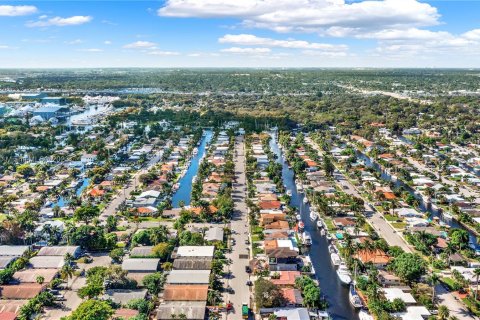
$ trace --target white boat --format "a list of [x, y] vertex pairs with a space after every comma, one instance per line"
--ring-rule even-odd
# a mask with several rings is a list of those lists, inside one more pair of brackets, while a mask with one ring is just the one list
[[333, 252], [333, 253], [330, 254], [331, 259], [332, 263], [335, 267], [339, 267], [341, 264], [341, 260], [338, 254]]
[[349, 300], [353, 307], [358, 309], [359, 308], [363, 307], [363, 305], [362, 301], [357, 293], [353, 284], [350, 285], [349, 294]]
[[198, 153], [198, 148], [194, 148], [192, 153], [193, 155], [197, 155]]
[[332, 244], [330, 244], [329, 246], [328, 244], [328, 249], [330, 253], [338, 253], [338, 251], [336, 247]]
[[301, 215], [299, 214], [296, 215], [296, 220], [299, 221], [301, 220]]
[[75, 119], [71, 120], [71, 123], [72, 125], [83, 126], [91, 125], [92, 123], [92, 121], [90, 119], [86, 118], [78, 118], [80, 119]]
[[319, 320], [330, 320], [332, 319], [330, 315], [327, 311], [318, 311], [318, 316]]
[[306, 204], [309, 202], [307, 197], [304, 197], [303, 199], [303, 203]]
[[296, 188], [298, 192], [302, 192], [303, 191], [302, 184], [298, 182], [296, 182]]
[[304, 245], [309, 246], [312, 244], [312, 240], [310, 234], [308, 233], [310, 232], [304, 231], [302, 235], [302, 241]]
[[318, 229], [323, 229], [323, 224], [321, 220], [317, 220], [316, 225]]
[[292, 196], [292, 191], [291, 190], [287, 190], [286, 194], [289, 196]]
[[313, 222], [317, 220], [318, 216], [316, 212], [315, 211], [311, 211], [310, 214], [310, 218]]
[[374, 320], [373, 316], [371, 316], [368, 312], [368, 311], [361, 309], [363, 310], [360, 310], [358, 315], [360, 320]]
[[321, 236], [325, 236], [326, 233], [324, 229], [321, 229], [320, 232]]
[[340, 281], [345, 285], [349, 285], [352, 281], [352, 279], [350, 273], [348, 269], [344, 264], [340, 265], [337, 271], [337, 276], [338, 276]]
[[328, 241], [332, 241], [333, 239], [332, 235], [331, 234], [327, 232], [326, 235], [326, 237]]
[[444, 212], [443, 211], [442, 215], [444, 219], [444, 220], [448, 221], [452, 221], [453, 217], [451, 214]]

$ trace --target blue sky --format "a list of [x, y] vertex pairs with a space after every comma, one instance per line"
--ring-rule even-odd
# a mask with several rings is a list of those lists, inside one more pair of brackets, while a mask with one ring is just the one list
[[0, 67], [43, 67], [52, 68], [75, 67], [455, 67], [480, 68], [480, 1], [358, 0], [228, 0], [109, 1], [0, 1]]

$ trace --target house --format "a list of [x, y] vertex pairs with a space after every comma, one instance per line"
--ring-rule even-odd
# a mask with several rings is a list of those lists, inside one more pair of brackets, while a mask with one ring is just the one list
[[27, 302], [28, 304], [28, 300], [0, 300], [0, 319], [5, 320], [15, 320], [21, 309]]
[[392, 302], [396, 299], [400, 299], [405, 302], [405, 304], [409, 305], [416, 304], [416, 301], [412, 294], [408, 292], [406, 292], [399, 288], [383, 288], [384, 295], [387, 300], [391, 302]]
[[32, 112], [33, 116], [39, 116], [44, 120], [48, 120], [52, 118], [61, 118], [66, 116], [69, 111], [69, 108], [60, 106], [44, 106], [39, 108], [38, 108]]
[[105, 295], [104, 293], [103, 299], [107, 300], [111, 300], [116, 303], [123, 305], [125, 305], [129, 302], [133, 300], [142, 299], [142, 300], [146, 298], [147, 296], [147, 289], [134, 290], [120, 289], [112, 289], [110, 290], [105, 290]]
[[158, 271], [158, 267], [160, 262], [160, 259], [134, 259], [128, 258], [130, 259], [124, 259], [122, 263], [122, 269], [127, 271], [130, 273], [154, 273]]
[[385, 268], [390, 261], [391, 260], [389, 256], [383, 251], [379, 249], [377, 249], [377, 250], [373, 252], [368, 250], [359, 250], [355, 256], [358, 259], [364, 264], [372, 263], [372, 264], [378, 268]]
[[206, 301], [208, 292], [208, 285], [175, 285], [167, 284], [164, 288], [163, 299], [166, 301]]
[[296, 278], [301, 277], [301, 275], [300, 271], [280, 271], [274, 273], [279, 275], [279, 277], [277, 278], [271, 278], [270, 281], [274, 284], [278, 286], [285, 287], [294, 287]]
[[212, 266], [212, 258], [195, 258], [197, 257], [190, 258], [187, 257], [183, 258], [178, 258], [174, 260], [173, 265], [173, 269], [176, 270], [211, 270]]
[[260, 313], [262, 316], [265, 315], [274, 314], [277, 318], [277, 320], [311, 320], [310, 315], [310, 313], [307, 308], [276, 308], [274, 309], [270, 308], [266, 308], [264, 309], [260, 309]]
[[224, 236], [224, 229], [220, 227], [213, 227], [209, 229], [208, 229], [205, 234], [205, 240], [208, 241], [219, 242], [223, 242]]
[[132, 249], [131, 248], [130, 256], [131, 258], [144, 257], [149, 257], [153, 256], [153, 250], [152, 252], [153, 246], [140, 246]]
[[423, 216], [423, 214], [412, 208], [397, 208], [399, 209], [394, 209], [394, 213], [399, 217], [404, 218], [411, 218], [415, 217], [418, 218], [422, 218]]
[[65, 265], [65, 261], [63, 256], [36, 256], [29, 259], [29, 263], [32, 268], [37, 269], [59, 269], [61, 268]]
[[215, 247], [213, 246], [179, 246], [181, 247], [177, 247], [175, 253], [174, 251], [175, 256], [172, 255], [172, 258], [176, 259], [177, 258], [188, 257], [192, 258], [193, 257], [199, 258], [202, 257], [209, 258], [213, 258]]
[[37, 283], [37, 278], [40, 277], [44, 278], [43, 283], [48, 285], [52, 280], [56, 278], [58, 274], [58, 269], [26, 269], [15, 272], [13, 276], [12, 283]]
[[17, 300], [32, 299], [45, 289], [47, 285], [35, 283], [24, 283], [26, 284], [10, 285], [0, 285], [0, 299], [10, 299]]
[[86, 153], [81, 156], [81, 162], [84, 163], [92, 163], [96, 161], [97, 157], [97, 155], [95, 154], [90, 154]]
[[4, 256], [18, 257], [23, 256], [23, 255], [26, 251], [30, 249], [30, 246], [24, 246], [6, 245], [0, 245], [0, 256], [6, 257]]
[[168, 301], [170, 302], [163, 303], [159, 305], [156, 318], [159, 320], [166, 320], [179, 319], [179, 315], [185, 315], [186, 319], [193, 320], [204, 320], [206, 313], [206, 301]]
[[405, 312], [397, 313], [393, 314], [393, 316], [397, 317], [403, 320], [424, 320], [429, 318], [431, 314], [424, 306], [411, 306], [407, 307]]
[[282, 293], [286, 301], [286, 303], [285, 307], [299, 307], [303, 306], [303, 298], [301, 294], [300, 290], [292, 288], [282, 288]]
[[116, 309], [114, 315], [113, 314], [113, 319], [122, 319], [126, 320], [130, 319], [134, 319], [139, 315], [139, 311], [131, 309], [121, 308], [120, 309]]
[[389, 272], [384, 270], [379, 270], [378, 277], [379, 282], [381, 283], [383, 287], [393, 287], [404, 286], [404, 284], [402, 280], [397, 276], [392, 273]]
[[211, 270], [172, 270], [168, 275], [166, 281], [167, 284], [172, 284], [181, 285], [179, 284], [188, 285], [194, 285], [209, 284]]
[[78, 259], [81, 255], [82, 251], [80, 246], [49, 246], [47, 247], [43, 247], [38, 251], [37, 256], [58, 256], [65, 257], [66, 254], [70, 254], [74, 259]]

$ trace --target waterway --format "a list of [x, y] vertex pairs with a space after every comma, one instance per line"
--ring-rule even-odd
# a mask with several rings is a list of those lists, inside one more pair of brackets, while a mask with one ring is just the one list
[[213, 133], [211, 130], [204, 130], [205, 135], [203, 136], [199, 146], [197, 154], [191, 159], [189, 167], [183, 177], [179, 181], [180, 185], [178, 189], [174, 194], [172, 198], [172, 205], [175, 209], [180, 207], [179, 202], [183, 201], [185, 205], [190, 205], [191, 198], [192, 184], [193, 179], [197, 174], [200, 163], [206, 153], [207, 147], [212, 139]]
[[365, 165], [374, 169], [381, 174], [381, 178], [387, 182], [391, 182], [397, 187], [403, 187], [407, 191], [416, 197], [419, 203], [419, 210], [427, 214], [430, 219], [438, 217], [440, 221], [453, 228], [463, 229], [468, 231], [470, 239], [470, 243], [474, 245], [476, 250], [480, 249], [477, 238], [474, 233], [469, 230], [463, 226], [454, 219], [445, 218], [445, 217], [440, 210], [426, 203], [425, 202], [422, 197], [417, 194], [411, 187], [399, 179], [395, 179], [389, 173], [384, 170], [368, 156], [361, 152], [357, 151], [356, 155], [360, 159], [365, 163]]
[[[81, 185], [76, 189], [75, 193], [77, 197], [80, 197], [84, 189], [88, 186], [90, 182], [90, 178], [84, 178], [82, 181]], [[52, 207], [57, 206], [61, 208], [67, 206], [68, 204], [68, 198], [64, 197], [65, 196], [60, 196], [56, 202], [52, 204]]]
[[310, 212], [310, 205], [303, 203], [303, 194], [297, 192], [295, 184], [294, 171], [288, 168], [288, 164], [284, 162], [282, 152], [276, 140], [271, 138], [270, 144], [270, 148], [277, 156], [277, 162], [282, 164], [282, 174], [283, 182], [287, 190], [292, 191], [291, 201], [291, 205], [298, 208], [301, 211], [302, 219], [305, 225], [305, 231], [309, 232], [312, 238], [312, 244], [310, 248], [306, 253], [310, 255], [315, 272], [316, 277], [319, 281], [322, 295], [328, 303], [328, 310], [333, 320], [358, 320], [359, 318], [356, 311], [349, 302], [348, 287], [342, 285], [337, 275], [335, 267], [331, 263], [327, 240], [320, 233], [316, 227], [316, 223], [311, 221], [309, 216]]

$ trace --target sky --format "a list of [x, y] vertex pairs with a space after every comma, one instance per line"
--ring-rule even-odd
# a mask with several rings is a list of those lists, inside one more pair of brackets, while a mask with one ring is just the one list
[[0, 1], [0, 68], [54, 68], [143, 67], [187, 68], [192, 67], [277, 67], [292, 68], [315, 67], [351, 67], [480, 68], [480, 1], [437, 0], [433, 1], [407, 0], [164, 0], [160, 1], [122, 0], [83, 1], [77, 0], [23, 1]]

